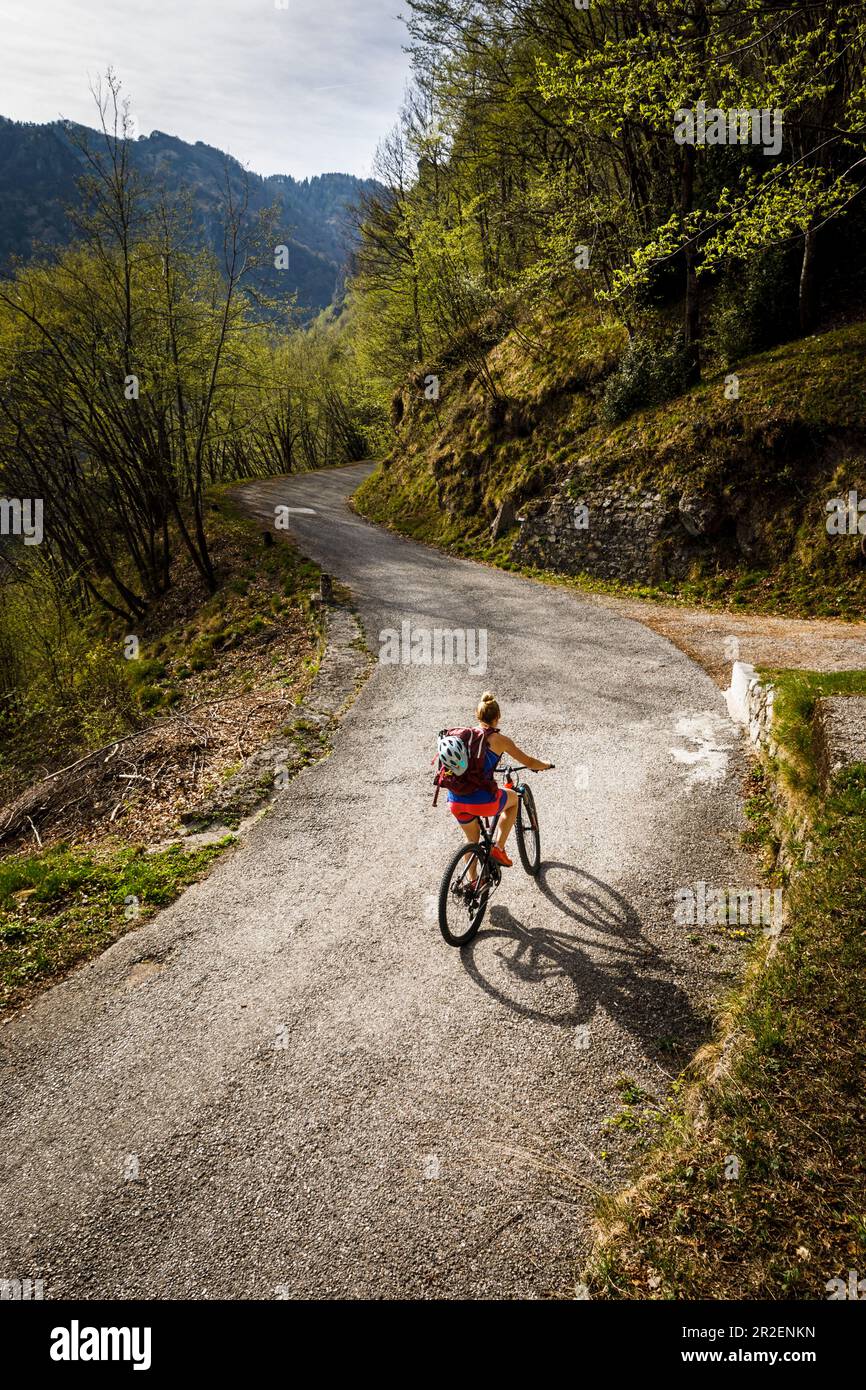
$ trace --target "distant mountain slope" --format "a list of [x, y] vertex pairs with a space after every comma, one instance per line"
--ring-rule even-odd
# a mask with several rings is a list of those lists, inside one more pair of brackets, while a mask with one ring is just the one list
[[[274, 273], [266, 289], [281, 296], [297, 290], [299, 307], [311, 313], [327, 306], [341, 287], [344, 269], [354, 236], [346, 210], [377, 185], [345, 174], [327, 173], [300, 182], [287, 175], [264, 178], [248, 172], [250, 206], [254, 211], [276, 203], [281, 211], [279, 240], [290, 247], [289, 270]], [[40, 125], [15, 122], [0, 116], [0, 274], [7, 273], [14, 258], [29, 259], [43, 245], [65, 245], [74, 235], [66, 210], [77, 203], [81, 158], [67, 126], [61, 122]], [[219, 210], [227, 166], [232, 186], [239, 190], [245, 173], [239, 162], [201, 141], [193, 145], [157, 130], [133, 142], [134, 161], [143, 175], [157, 178], [172, 192], [184, 187], [191, 192], [204, 236], [215, 245], [219, 237]], [[91, 131], [94, 144], [101, 138]]]

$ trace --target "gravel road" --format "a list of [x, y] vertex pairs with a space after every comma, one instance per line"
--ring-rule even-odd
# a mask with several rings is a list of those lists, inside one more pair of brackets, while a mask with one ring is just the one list
[[[248, 486], [247, 506], [271, 522], [278, 504], [300, 509], [289, 518], [302, 550], [352, 587], [373, 652], [385, 631], [459, 629], [486, 635], [486, 667], [378, 664], [336, 735], [332, 755], [302, 772], [245, 840], [172, 907], [128, 935], [0, 1029], [0, 1149], [3, 1172], [0, 1278], [44, 1278], [46, 1298], [537, 1298], [572, 1294], [589, 1235], [592, 1191], [623, 1179], [633, 1153], [627, 1126], [605, 1123], [622, 1111], [616, 1080], [627, 1075], [650, 1099], [661, 1095], [680, 1062], [707, 1034], [712, 1004], [739, 968], [742, 945], [714, 927], [674, 925], [674, 892], [691, 884], [750, 886], [758, 872], [740, 847], [742, 754], [717, 686], [663, 637], [590, 601], [410, 543], [361, 521], [345, 506], [366, 465]], [[429, 765], [438, 728], [470, 721], [478, 695], [489, 686], [503, 703], [503, 729], [557, 769], [532, 780], [542, 827], [543, 876], [533, 883], [514, 860], [479, 938], [462, 954], [443, 944], [433, 910], [440, 875], [459, 833], [443, 804], [432, 810]]]

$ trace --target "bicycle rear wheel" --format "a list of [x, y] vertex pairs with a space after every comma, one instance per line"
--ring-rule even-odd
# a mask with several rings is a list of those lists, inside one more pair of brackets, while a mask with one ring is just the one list
[[540, 835], [537, 812], [532, 792], [525, 786], [520, 797], [516, 827], [518, 849], [521, 862], [526, 872], [534, 877], [538, 874], [540, 863]]
[[447, 866], [441, 883], [439, 897], [439, 924], [443, 937], [450, 946], [461, 947], [469, 943], [478, 932], [486, 911], [490, 890], [490, 871], [485, 852], [477, 845], [468, 845], [456, 852]]

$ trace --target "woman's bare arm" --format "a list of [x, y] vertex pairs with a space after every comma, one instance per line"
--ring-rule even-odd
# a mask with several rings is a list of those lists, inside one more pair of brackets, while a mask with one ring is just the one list
[[528, 767], [533, 770], [547, 770], [552, 764], [533, 758], [522, 750], [508, 737], [502, 734], [495, 733], [489, 736], [488, 742], [495, 753], [506, 753]]

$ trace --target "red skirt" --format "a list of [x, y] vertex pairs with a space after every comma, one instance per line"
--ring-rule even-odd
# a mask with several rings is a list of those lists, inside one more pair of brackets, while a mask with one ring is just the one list
[[503, 811], [507, 803], [507, 792], [504, 788], [499, 790], [496, 800], [484, 803], [480, 803], [453, 801], [449, 801], [449, 809], [461, 824], [469, 823], [477, 817], [492, 817]]

